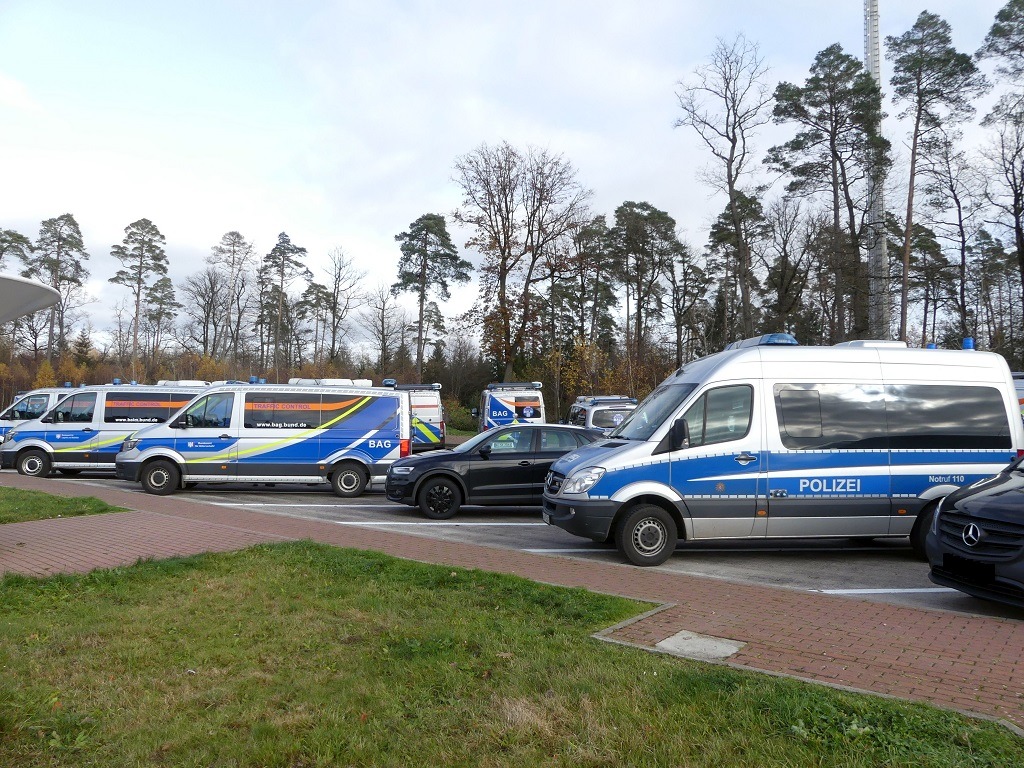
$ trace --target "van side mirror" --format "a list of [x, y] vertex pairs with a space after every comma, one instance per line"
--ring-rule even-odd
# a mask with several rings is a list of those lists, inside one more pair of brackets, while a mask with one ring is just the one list
[[478, 409], [476, 408], [472, 408], [470, 413], [473, 418], [477, 418], [479, 416]]
[[172, 421], [170, 425], [171, 428], [178, 429], [184, 429], [188, 427], [188, 415], [183, 415]]
[[679, 417], [672, 425], [670, 433], [670, 450], [677, 450], [689, 447], [689, 440], [690, 436], [689, 432], [688, 423], [685, 418]]
[[47, 415], [41, 419], [42, 424], [43, 423], [53, 423], [54, 419], [52, 415]]

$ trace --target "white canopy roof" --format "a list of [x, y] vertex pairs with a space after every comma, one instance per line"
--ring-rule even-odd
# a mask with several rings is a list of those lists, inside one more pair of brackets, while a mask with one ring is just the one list
[[0, 322], [6, 322], [42, 309], [50, 307], [57, 303], [60, 297], [57, 291], [38, 282], [17, 276], [5, 274], [0, 274]]

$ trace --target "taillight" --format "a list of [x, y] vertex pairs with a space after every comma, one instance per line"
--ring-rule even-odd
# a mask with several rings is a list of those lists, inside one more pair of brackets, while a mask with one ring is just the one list
[[1017, 452], [1017, 457], [1018, 459], [1024, 456], [1024, 449], [1018, 449]]
[[410, 445], [411, 441], [408, 439], [400, 439], [400, 457], [406, 457], [410, 455]]

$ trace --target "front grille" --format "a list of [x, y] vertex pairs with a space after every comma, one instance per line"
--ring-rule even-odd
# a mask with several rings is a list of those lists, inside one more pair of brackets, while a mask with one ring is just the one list
[[[953, 511], [940, 513], [939, 526], [939, 535], [943, 544], [951, 549], [972, 557], [981, 557], [993, 560], [1008, 560], [1017, 555], [1024, 546], [1024, 525], [1015, 523], [964, 514]], [[973, 522], [982, 532], [980, 540], [975, 546], [969, 548], [964, 541], [963, 536], [965, 527]]]
[[563, 485], [566, 475], [552, 471], [548, 473], [545, 483], [545, 492], [552, 495], [557, 495]]

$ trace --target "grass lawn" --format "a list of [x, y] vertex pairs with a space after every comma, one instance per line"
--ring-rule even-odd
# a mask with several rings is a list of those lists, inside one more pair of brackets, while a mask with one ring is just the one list
[[59, 517], [68, 517], [119, 511], [123, 511], [93, 497], [77, 497], [73, 498], [57, 497], [45, 493], [0, 487], [0, 524], [45, 519]]
[[289, 766], [914, 766], [1024, 766], [1024, 742], [1002, 727], [928, 707], [872, 697], [655, 654], [594, 640], [590, 634], [643, 610], [636, 602], [494, 574], [403, 561], [378, 554], [300, 543], [257, 547], [236, 553], [144, 563], [128, 568], [38, 580], [8, 575], [0, 583], [0, 766]]

